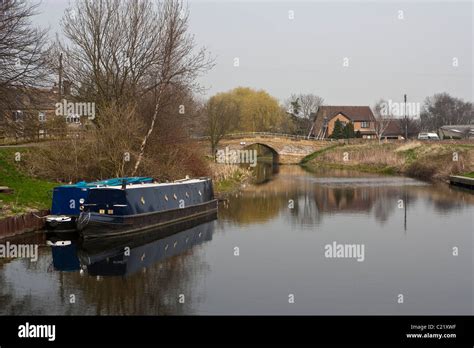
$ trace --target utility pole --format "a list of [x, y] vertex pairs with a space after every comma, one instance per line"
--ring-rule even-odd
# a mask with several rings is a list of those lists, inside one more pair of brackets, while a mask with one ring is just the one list
[[408, 141], [408, 126], [407, 109], [407, 96], [408, 95], [404, 94], [404, 114], [405, 132], [405, 141]]

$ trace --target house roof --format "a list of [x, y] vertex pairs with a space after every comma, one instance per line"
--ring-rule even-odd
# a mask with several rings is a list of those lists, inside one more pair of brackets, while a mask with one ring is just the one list
[[329, 120], [340, 113], [344, 114], [347, 117], [352, 121], [375, 121], [374, 115], [373, 115], [372, 111], [369, 106], [321, 106], [318, 111], [318, 115], [320, 113]]
[[386, 128], [383, 133], [383, 136], [389, 136], [400, 135], [404, 136], [404, 132], [402, 131], [401, 124], [401, 120], [399, 119], [393, 118], [395, 119], [390, 119], [388, 124]]
[[58, 101], [58, 94], [53, 91], [48, 89], [31, 88], [27, 90], [22, 90], [16, 91], [15, 95], [13, 99], [9, 101], [9, 109], [16, 110], [14, 109], [23, 110], [55, 110], [55, 105]]

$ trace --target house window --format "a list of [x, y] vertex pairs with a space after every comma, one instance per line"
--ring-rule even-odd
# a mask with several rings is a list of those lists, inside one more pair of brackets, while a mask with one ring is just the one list
[[369, 128], [370, 124], [370, 122], [364, 121], [362, 121], [361, 124], [361, 128]]
[[19, 110], [15, 110], [17, 111], [13, 111], [13, 120], [16, 122], [21, 121], [23, 118], [23, 111]]
[[38, 115], [38, 120], [41, 122], [45, 122], [46, 120], [46, 116], [44, 112], [39, 112]]

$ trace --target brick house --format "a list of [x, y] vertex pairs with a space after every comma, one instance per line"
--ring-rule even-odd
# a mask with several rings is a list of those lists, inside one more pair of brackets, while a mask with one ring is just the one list
[[327, 138], [332, 134], [336, 121], [338, 120], [344, 124], [351, 122], [354, 126], [354, 130], [355, 132], [359, 131], [363, 138], [371, 139], [372, 138], [376, 138], [375, 125], [375, 118], [371, 109], [367, 106], [321, 106], [314, 117], [314, 121], [310, 136], [320, 139]]

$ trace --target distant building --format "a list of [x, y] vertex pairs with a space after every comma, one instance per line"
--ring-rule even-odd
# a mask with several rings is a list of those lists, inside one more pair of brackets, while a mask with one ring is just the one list
[[393, 118], [388, 121], [388, 124], [384, 131], [382, 135], [382, 139], [397, 139], [401, 140], [405, 138], [404, 131], [402, 127], [401, 119], [400, 119]]
[[335, 122], [338, 120], [344, 124], [351, 122], [354, 126], [354, 132], [360, 132], [362, 138], [368, 138], [366, 139], [376, 138], [375, 125], [375, 118], [369, 106], [320, 106], [315, 116], [314, 122], [310, 136], [320, 139], [328, 138], [333, 133]]
[[442, 126], [439, 130], [439, 135], [441, 139], [474, 139], [474, 125], [451, 125], [449, 126]]
[[22, 122], [28, 119], [36, 118], [41, 123], [46, 122], [47, 119], [55, 114], [55, 104], [58, 99], [57, 89], [53, 88], [51, 89], [31, 89], [27, 91], [17, 91], [14, 97], [9, 102], [8, 108], [2, 116], [1, 114], [1, 120], [5, 120], [8, 119], [15, 122]]
[[[48, 120], [56, 116], [63, 116], [69, 127], [75, 128], [87, 123], [89, 117], [84, 117], [80, 114], [68, 111], [67, 107], [62, 107], [72, 103], [66, 99], [70, 99], [70, 82], [64, 81], [63, 95], [60, 99], [59, 90], [56, 84], [50, 88], [33, 88], [23, 91], [16, 91], [13, 98], [9, 104], [5, 114], [0, 115], [0, 122], [8, 120], [16, 123], [21, 122], [31, 121], [37, 118], [40, 124], [44, 124]], [[87, 104], [85, 103], [74, 103], [77, 104]]]

